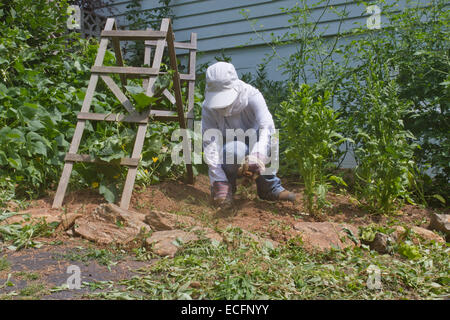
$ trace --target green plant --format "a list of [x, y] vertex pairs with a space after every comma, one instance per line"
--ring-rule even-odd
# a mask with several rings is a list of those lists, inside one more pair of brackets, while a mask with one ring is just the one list
[[296, 164], [305, 184], [304, 197], [307, 209], [311, 213], [317, 213], [325, 206], [329, 204], [325, 197], [330, 185], [331, 180], [340, 183], [344, 183], [341, 178], [327, 174], [327, 169], [331, 168], [330, 158], [335, 155], [340, 144], [346, 139], [337, 132], [341, 121], [337, 114], [329, 105], [330, 94], [326, 91], [322, 97], [314, 88], [303, 84], [298, 91], [292, 91], [289, 99], [281, 104], [280, 111], [276, 114], [281, 123], [280, 139], [288, 143], [285, 150], [286, 156]]
[[[98, 43], [95, 39], [83, 40], [75, 33], [66, 33], [67, 11], [67, 1], [60, 1], [56, 4], [43, 0], [20, 0], [0, 4], [0, 128], [0, 206], [14, 199], [32, 198], [41, 196], [50, 189], [55, 188], [60, 176], [64, 158], [75, 129], [76, 116], [82, 105], [89, 78], [89, 71], [97, 55]], [[136, 126], [132, 124], [96, 122], [87, 122], [79, 152], [88, 154], [105, 163], [95, 164], [76, 163], [72, 172], [70, 188], [96, 188], [110, 202], [116, 201], [126, 175], [126, 169], [118, 164], [121, 158], [130, 156], [136, 133]], [[158, 169], [154, 171], [150, 179], [140, 179], [141, 183], [149, 182], [153, 183], [164, 177], [179, 177], [184, 170], [184, 166], [174, 166], [167, 155], [173, 143], [170, 139], [172, 131], [177, 128], [177, 124], [158, 123], [153, 121], [147, 133], [140, 169], [142, 173], [154, 168], [153, 158], [158, 158]], [[91, 111], [98, 113], [124, 113], [123, 107], [103, 82], [99, 81], [92, 102]], [[129, 97], [143, 110], [150, 102], [138, 92], [130, 92]], [[157, 80], [156, 86], [161, 90], [172, 85], [168, 81], [169, 73]], [[103, 65], [115, 65], [114, 53], [107, 50]], [[133, 88], [142, 87], [142, 80], [129, 80], [128, 85]], [[196, 93], [197, 104], [201, 97]]]
[[355, 154], [358, 164], [356, 169], [357, 183], [357, 194], [371, 209], [388, 213], [394, 210], [397, 202], [401, 203], [405, 199], [411, 202], [409, 177], [413, 174], [414, 159], [413, 158], [414, 150], [417, 146], [414, 142], [414, 136], [404, 128], [403, 120], [406, 116], [410, 107], [409, 103], [398, 98], [398, 85], [393, 81], [383, 81], [377, 72], [373, 71], [366, 79], [365, 83], [361, 84], [355, 79], [354, 84], [355, 88], [359, 93], [361, 104], [359, 109], [352, 120], [358, 131], [355, 138]]
[[380, 52], [384, 59], [391, 59], [398, 71], [396, 81], [399, 85], [399, 97], [412, 102], [411, 117], [405, 118], [405, 127], [409, 130], [419, 139], [421, 148], [415, 149], [415, 156], [418, 164], [424, 171], [429, 168], [434, 175], [435, 186], [429, 183], [424, 186], [427, 194], [439, 193], [449, 200], [450, 196], [450, 190], [448, 182], [450, 178], [450, 139], [449, 110], [450, 102], [450, 43], [449, 39], [450, 15], [447, 2], [440, 0], [429, 1], [425, 7], [417, 1], [409, 0], [403, 12], [392, 12], [388, 16], [391, 21], [392, 28], [385, 31], [386, 42], [395, 43], [392, 51]]
[[[414, 149], [415, 173], [411, 172], [410, 182], [415, 188], [418, 201], [443, 205], [436, 198], [448, 199], [449, 195], [448, 181], [449, 177], [448, 119], [448, 82], [450, 67], [448, 34], [449, 22], [449, 11], [445, 10], [446, 2], [441, 0], [432, 0], [425, 5], [414, 0], [407, 0], [405, 4], [401, 4], [402, 10], [398, 10], [399, 2], [381, 1], [377, 4], [381, 7], [384, 22], [381, 29], [370, 31], [364, 25], [351, 31], [355, 37], [340, 49], [353, 62], [352, 67], [348, 67], [343, 79], [337, 85], [336, 97], [340, 104], [339, 110], [345, 118], [349, 119], [345, 134], [354, 138], [359, 127], [354, 122], [361, 116], [359, 123], [364, 123], [365, 112], [362, 106], [360, 86], [354, 86], [357, 81], [360, 85], [375, 73], [380, 81], [387, 83], [392, 81], [396, 82], [396, 89], [390, 93], [395, 95], [398, 100], [408, 104], [408, 112], [404, 112], [400, 120], [404, 122], [404, 128], [415, 136], [420, 147]], [[359, 6], [366, 6], [367, 2], [361, 1]], [[431, 170], [433, 178], [427, 176]]]
[[14, 273], [14, 276], [17, 277], [22, 278], [29, 281], [36, 280], [40, 278], [39, 274], [31, 272], [19, 271], [21, 272], [18, 272]]
[[[130, 0], [126, 7], [126, 17], [129, 22], [128, 29], [135, 30], [144, 30], [148, 28], [155, 30], [159, 30], [162, 18], [173, 18], [173, 15], [171, 6], [171, 0], [158, 0], [158, 6], [149, 10], [142, 10], [142, 0]], [[142, 42], [130, 42], [125, 48], [124, 52], [129, 58], [130, 65], [142, 66], [144, 59], [144, 43]]]
[[[67, 1], [56, 2], [21, 0], [0, 4], [0, 49], [1, 53], [0, 66], [0, 173], [1, 202], [5, 202], [14, 197], [33, 197], [40, 196], [58, 180], [63, 163], [63, 157], [73, 133], [76, 120], [76, 111], [80, 109], [89, 77], [88, 72], [97, 51], [96, 40], [82, 40], [74, 33], [66, 33], [67, 11]], [[111, 96], [98, 94], [93, 98], [93, 108], [98, 110], [107, 105], [113, 107], [118, 105]], [[108, 52], [105, 58], [106, 65], [112, 63], [113, 55]]]
[[[336, 62], [335, 52], [339, 48], [338, 43], [343, 35], [341, 28], [344, 21], [348, 14], [346, 2], [341, 8], [330, 6], [330, 0], [321, 0], [311, 4], [306, 0], [297, 1], [291, 8], [281, 8], [281, 12], [287, 16], [289, 24], [289, 31], [277, 37], [271, 32], [270, 39], [266, 39], [263, 34], [256, 29], [257, 20], [249, 18], [249, 10], [242, 10], [241, 13], [246, 19], [251, 21], [251, 25], [257, 37], [261, 39], [272, 49], [272, 53], [266, 57], [266, 63], [274, 59], [279, 60], [279, 67], [284, 75], [287, 75], [289, 81], [293, 87], [297, 88], [303, 83], [321, 82], [326, 81], [325, 89], [331, 89], [329, 85], [333, 80], [333, 74], [330, 70], [336, 66]], [[322, 20], [325, 15], [332, 15], [338, 23], [336, 36], [330, 40], [323, 36], [327, 30], [320, 30], [319, 24], [324, 22]], [[293, 49], [288, 56], [283, 56], [278, 53], [278, 49], [283, 46], [289, 46]], [[313, 10], [319, 14], [313, 15]], [[318, 18], [313, 20], [313, 16]]]
[[10, 266], [11, 266], [10, 262], [5, 258], [7, 257], [0, 257], [0, 271], [9, 270]]
[[[347, 3], [339, 6], [330, 6], [330, 1], [321, 1], [311, 4], [304, 0], [288, 8], [281, 8], [281, 12], [285, 14], [289, 20], [289, 31], [279, 36], [272, 35], [268, 38], [256, 28], [257, 20], [250, 18], [249, 9], [241, 12], [250, 22], [256, 36], [264, 41], [271, 49], [271, 54], [264, 60], [265, 64], [276, 58], [283, 73], [294, 87], [298, 87], [301, 83], [314, 83], [318, 90], [330, 92], [332, 106], [337, 109], [347, 124], [341, 127], [343, 135], [355, 140], [365, 115], [361, 110], [361, 92], [356, 90], [355, 83], [363, 86], [366, 79], [374, 70], [374, 65], [378, 66], [378, 75], [381, 81], [388, 82], [393, 79], [397, 84], [396, 97], [409, 105], [409, 111], [402, 119], [405, 129], [412, 132], [421, 148], [415, 148], [416, 172], [410, 178], [411, 184], [415, 185], [417, 199], [439, 205], [444, 205], [449, 202], [449, 124], [448, 117], [450, 54], [448, 37], [449, 19], [446, 0], [433, 0], [426, 3], [409, 0], [405, 2], [381, 0], [377, 2], [382, 14], [382, 29], [369, 30], [365, 24], [348, 29], [343, 22], [348, 17]], [[333, 37], [326, 37], [325, 17], [328, 21], [333, 14], [337, 27], [333, 31]], [[364, 13], [369, 3], [365, 1], [356, 1], [356, 8]], [[352, 153], [354, 145], [347, 141], [345, 145], [345, 153]], [[288, 55], [282, 55], [280, 49], [284, 46], [289, 46]], [[388, 74], [382, 71], [386, 65], [389, 69]], [[355, 122], [360, 114], [362, 116], [357, 126]], [[428, 176], [430, 170], [435, 177]]]
[[414, 245], [411, 241], [406, 241], [398, 245], [398, 252], [405, 257], [413, 260], [421, 258], [422, 256], [420, 252], [418, 247]]
[[19, 295], [22, 296], [38, 296], [43, 295], [46, 291], [46, 289], [44, 285], [39, 283], [35, 283], [28, 286], [19, 291]]

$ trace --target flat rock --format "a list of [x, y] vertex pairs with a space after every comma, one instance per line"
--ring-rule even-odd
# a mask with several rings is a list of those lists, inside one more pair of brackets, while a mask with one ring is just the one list
[[[24, 211], [20, 212], [2, 221], [0, 221], [0, 225], [4, 225], [16, 223], [27, 224], [32, 220], [36, 221], [37, 220], [45, 219], [46, 223], [60, 222], [61, 220], [56, 213], [52, 212], [45, 208], [35, 208]], [[27, 220], [29, 216], [31, 220]]]
[[[435, 241], [439, 243], [445, 243], [445, 241], [442, 237], [430, 230], [416, 226], [411, 227], [411, 231], [412, 230], [414, 234], [413, 233], [412, 241], [416, 244], [422, 241], [422, 240], [427, 241]], [[405, 234], [406, 230], [404, 227], [400, 226], [396, 226], [394, 231], [392, 235], [394, 237], [396, 241], [401, 241]]]
[[177, 229], [173, 230], [155, 231], [157, 232], [152, 233], [151, 237], [147, 238], [146, 241], [147, 246], [151, 248], [153, 252], [160, 256], [165, 256], [174, 257], [177, 252], [180, 248], [176, 243], [177, 240], [183, 243], [187, 243], [192, 241], [196, 241], [203, 237], [207, 238], [211, 240], [221, 241], [223, 240], [221, 236], [213, 230], [209, 228], [204, 228], [196, 227], [189, 231], [186, 231]]
[[196, 220], [191, 217], [187, 216], [178, 215], [156, 210], [152, 210], [150, 213], [145, 216], [145, 222], [155, 231], [173, 230], [182, 228], [183, 227], [191, 227], [197, 224]]
[[358, 236], [358, 230], [356, 227], [346, 224], [342, 224], [331, 222], [299, 222], [293, 225], [294, 229], [298, 231], [302, 238], [305, 248], [309, 249], [313, 249], [321, 251], [325, 251], [334, 248], [342, 249], [348, 247], [353, 247], [360, 244], [352, 241], [345, 229], [346, 228], [352, 232], [356, 240]]
[[255, 235], [255, 234], [245, 230], [242, 230], [244, 235], [255, 241], [260, 245], [263, 246], [267, 245], [267, 243], [269, 243], [271, 244], [273, 248], [275, 248], [279, 246], [279, 244], [278, 242], [271, 239], [265, 238]]
[[70, 212], [72, 213], [63, 214], [60, 219], [61, 219], [61, 221], [59, 225], [57, 226], [56, 231], [65, 231], [71, 228], [74, 224], [76, 220], [77, 219], [81, 217], [82, 217], [83, 214], [79, 212]]
[[149, 226], [143, 222], [145, 216], [141, 213], [125, 210], [113, 204], [102, 204], [94, 210], [91, 214], [80, 217], [75, 220], [74, 229], [73, 228], [75, 234], [89, 240], [102, 244], [118, 243], [125, 244], [135, 239], [139, 234], [148, 232], [151, 230]]
[[443, 214], [431, 213], [430, 216], [430, 224], [429, 229], [434, 230], [440, 231], [446, 235], [447, 240], [450, 240], [450, 215], [448, 214]]

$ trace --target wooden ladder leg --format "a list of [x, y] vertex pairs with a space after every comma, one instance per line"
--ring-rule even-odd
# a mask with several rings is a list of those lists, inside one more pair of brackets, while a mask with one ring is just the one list
[[[61, 207], [70, 178], [71, 173], [73, 166], [73, 162], [69, 161], [66, 161], [63, 170], [52, 206], [52, 208], [57, 208]], [[83, 103], [83, 105], [80, 112], [88, 112], [91, 106], [92, 100], [98, 81], [99, 75], [91, 75], [89, 83]], [[85, 126], [86, 120], [79, 120], [77, 123], [73, 138], [69, 149], [69, 153], [77, 153]], [[103, 62], [109, 40], [106, 38], [101, 39], [95, 62], [94, 63], [95, 66], [101, 66]], [[116, 21], [112, 18], [108, 18], [106, 22], [104, 30], [112, 30], [112, 29]]]
[[[182, 129], [186, 129], [186, 123], [184, 115], [184, 110], [182, 100], [181, 89], [180, 76], [178, 70], [176, 55], [174, 44], [174, 37], [172, 27], [170, 23], [167, 34], [167, 44], [169, 53], [170, 63], [174, 71], [173, 78], [173, 85], [175, 96], [179, 122]], [[187, 183], [193, 184], [193, 172], [191, 154], [191, 141], [187, 142], [188, 150], [182, 150], [186, 155], [187, 161], [186, 165], [187, 175]]]
[[[124, 209], [128, 209], [133, 189], [138, 167], [129, 167], [128, 171], [120, 203], [120, 207]], [[147, 128], [147, 124], [140, 124], [137, 133], [134, 147], [132, 155], [132, 158], [139, 158], [141, 154], [143, 147], [144, 142]]]
[[[194, 129], [194, 111], [195, 89], [195, 80], [188, 80], [188, 99], [187, 122], [187, 127], [192, 130]], [[189, 51], [189, 75], [195, 78], [196, 72], [196, 51], [197, 50], [193, 49]], [[197, 47], [197, 33], [191, 33], [191, 45]]]
[[[195, 89], [195, 80], [188, 80], [188, 100], [187, 123], [187, 128], [193, 131], [194, 129], [194, 111]], [[189, 57], [189, 74], [195, 77], [196, 54], [196, 50], [190, 50]], [[193, 172], [192, 163], [187, 165], [187, 180], [188, 184], [194, 184], [194, 177]], [[197, 34], [192, 32], [191, 37], [191, 44], [197, 46]]]
[[[128, 209], [130, 202], [138, 167], [130, 167], [128, 170], [127, 176], [121, 198], [120, 207], [124, 209]], [[132, 158], [140, 158], [141, 153], [142, 151], [148, 124], [140, 124], [137, 133], [134, 147], [132, 155]], [[152, 67], [159, 70], [162, 60], [164, 50], [165, 40], [158, 40], [157, 45], [155, 50], [155, 54], [153, 63]], [[153, 86], [157, 77], [151, 77], [144, 85], [144, 89], [146, 90], [146, 95], [153, 96]], [[160, 30], [163, 31], [167, 31], [169, 24], [169, 19], [163, 19]], [[145, 63], [149, 63], [150, 55], [150, 51], [146, 49]], [[150, 115], [150, 109], [147, 114]], [[145, 85], [147, 86], [145, 89]]]
[[[67, 161], [66, 160], [63, 170], [58, 186], [54, 200], [51, 208], [57, 208], [61, 207], [70, 178], [73, 166], [73, 162]], [[73, 138], [71, 144], [69, 148], [69, 153], [77, 153], [81, 140], [85, 125], [86, 120], [79, 120], [77, 123]], [[97, 84], [98, 80], [98, 75], [92, 75], [89, 84], [83, 105], [84, 106], [90, 106], [95, 88]], [[89, 110], [89, 107], [85, 108], [81, 108], [84, 109]]]
[[73, 166], [73, 162], [68, 162], [66, 161], [64, 165], [63, 171], [59, 182], [55, 197], [52, 206], [52, 208], [58, 208], [62, 206], [63, 201], [70, 177]]

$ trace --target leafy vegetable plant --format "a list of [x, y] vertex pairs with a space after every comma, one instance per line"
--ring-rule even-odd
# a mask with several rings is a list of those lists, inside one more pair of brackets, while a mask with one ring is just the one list
[[287, 157], [295, 162], [305, 184], [304, 197], [308, 211], [312, 213], [317, 213], [325, 206], [329, 206], [326, 196], [332, 180], [339, 183], [344, 183], [341, 178], [327, 174], [327, 169], [331, 168], [333, 164], [329, 160], [337, 151], [340, 144], [347, 140], [337, 132], [341, 121], [338, 115], [329, 105], [330, 93], [326, 92], [322, 95], [311, 87], [303, 84], [298, 91], [292, 91], [289, 99], [281, 104], [281, 109], [277, 116], [281, 120], [280, 140], [290, 141], [285, 151]]

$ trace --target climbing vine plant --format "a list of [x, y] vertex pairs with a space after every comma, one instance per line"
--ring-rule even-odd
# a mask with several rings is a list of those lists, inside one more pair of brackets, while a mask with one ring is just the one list
[[[170, 7], [172, 0], [158, 0], [159, 6], [148, 10], [143, 9], [142, 4], [142, 0], [132, 0], [127, 6], [127, 11], [126, 16], [128, 23], [127, 29], [136, 30], [144, 30], [148, 28], [157, 30], [160, 28], [161, 20], [164, 18], [168, 18], [173, 19], [174, 17], [171, 7]], [[124, 49], [129, 58], [129, 63], [132, 65], [141, 65], [144, 57], [144, 42], [133, 42]]]

